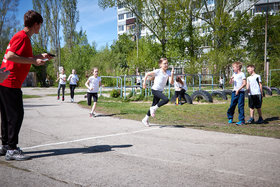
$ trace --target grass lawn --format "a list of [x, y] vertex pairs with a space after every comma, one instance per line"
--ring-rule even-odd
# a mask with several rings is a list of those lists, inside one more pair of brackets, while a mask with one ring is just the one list
[[[214, 99], [214, 103], [192, 104], [194, 105], [187, 104], [175, 106], [174, 104], [169, 104], [164, 106], [157, 110], [156, 114], [156, 118], [150, 118], [150, 123], [154, 123], [164, 125], [172, 125], [180, 127], [189, 127], [206, 130], [216, 131], [230, 133], [253, 135], [280, 138], [280, 96], [264, 97], [262, 108], [263, 116], [265, 120], [265, 124], [253, 124], [241, 126], [237, 126], [234, 124], [228, 125], [226, 112], [230, 104], [230, 98], [226, 101]], [[145, 116], [151, 104], [151, 101], [143, 102], [121, 102], [120, 99], [116, 99], [100, 97], [97, 107], [98, 112], [109, 114], [114, 114], [115, 117], [138, 120], [139, 122]], [[245, 103], [245, 112], [246, 120], [249, 120], [249, 114], [248, 101], [246, 98]], [[234, 122], [238, 122], [238, 110], [236, 107], [236, 112], [234, 118]], [[89, 108], [86, 103], [86, 101], [81, 101], [79, 104]], [[255, 120], [257, 120], [258, 115], [255, 114]]]
[[38, 98], [42, 96], [34, 95], [23, 95], [23, 99], [36, 98]]

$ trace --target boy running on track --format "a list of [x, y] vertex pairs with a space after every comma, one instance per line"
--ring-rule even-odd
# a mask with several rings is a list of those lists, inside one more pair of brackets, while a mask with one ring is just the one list
[[152, 93], [154, 96], [152, 106], [147, 113], [147, 115], [143, 118], [142, 123], [146, 126], [150, 126], [149, 123], [149, 118], [150, 116], [154, 117], [155, 115], [156, 110], [160, 107], [168, 103], [169, 99], [162, 93], [167, 82], [168, 78], [170, 78], [170, 83], [173, 84], [174, 82], [174, 69], [172, 66], [172, 71], [167, 70], [168, 68], [168, 60], [165, 58], [160, 58], [159, 63], [160, 69], [157, 69], [151, 72], [147, 73], [144, 79], [143, 86], [144, 90], [146, 87], [146, 81], [149, 75], [155, 77], [154, 81], [154, 85], [152, 87]]
[[89, 78], [85, 84], [85, 85], [88, 89], [87, 94], [87, 98], [88, 106], [91, 106], [91, 99], [92, 97], [94, 102], [92, 108], [92, 109], [90, 113], [90, 117], [96, 117], [95, 109], [96, 109], [97, 102], [98, 98], [98, 94], [99, 88], [101, 85], [101, 77], [98, 77], [98, 68], [93, 68], [93, 76], [89, 77]]

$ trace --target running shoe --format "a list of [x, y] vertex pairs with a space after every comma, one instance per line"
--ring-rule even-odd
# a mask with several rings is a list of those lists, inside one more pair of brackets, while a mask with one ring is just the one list
[[152, 117], [156, 117], [155, 116], [156, 109], [154, 107], [150, 107], [150, 113]]
[[259, 118], [256, 123], [259, 124], [265, 123], [264, 122], [264, 121], [262, 117], [259, 117]]
[[64, 97], [62, 97], [62, 101], [64, 101]]
[[0, 148], [0, 156], [5, 156], [7, 151], [8, 146], [6, 145], [2, 145]]
[[144, 119], [143, 117], [142, 122], [145, 126], [150, 127], [149, 121], [145, 118]]
[[231, 120], [230, 118], [228, 121], [228, 124], [232, 124], [233, 122], [232, 118]]
[[57, 99], [58, 100], [61, 98], [58, 96]]
[[244, 125], [246, 124], [242, 121], [240, 121], [235, 124], [238, 126]]
[[250, 118], [250, 119], [246, 122], [250, 124], [254, 123], [254, 118]]
[[5, 159], [9, 161], [12, 160], [22, 161], [30, 159], [32, 157], [24, 155], [21, 149], [19, 148], [18, 148], [14, 150], [7, 150], [7, 152], [5, 156]]

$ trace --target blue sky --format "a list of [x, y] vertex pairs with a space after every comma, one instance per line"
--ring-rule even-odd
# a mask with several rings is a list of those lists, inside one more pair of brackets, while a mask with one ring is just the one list
[[[113, 41], [117, 39], [117, 9], [113, 8], [102, 10], [104, 9], [99, 8], [98, 4], [98, 0], [78, 0], [79, 19], [79, 23], [77, 25], [76, 30], [79, 31], [81, 27], [86, 31], [88, 38], [89, 43], [95, 42], [97, 44], [97, 48], [100, 49], [108, 44], [110, 46]], [[23, 26], [23, 17], [24, 13], [28, 10], [33, 9], [32, 0], [20, 0], [18, 9], [17, 16], [19, 20]]]

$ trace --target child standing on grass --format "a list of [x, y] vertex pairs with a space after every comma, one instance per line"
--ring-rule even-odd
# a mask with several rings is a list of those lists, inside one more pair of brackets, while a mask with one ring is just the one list
[[154, 81], [154, 85], [152, 87], [152, 94], [154, 95], [153, 99], [152, 108], [151, 106], [145, 118], [143, 118], [142, 123], [147, 126], [151, 126], [149, 124], [149, 118], [150, 116], [154, 117], [155, 115], [156, 110], [160, 107], [168, 103], [169, 101], [169, 99], [162, 93], [167, 82], [168, 78], [170, 78], [170, 83], [173, 84], [174, 82], [174, 69], [172, 66], [172, 70], [171, 72], [167, 70], [168, 68], [168, 60], [165, 58], [161, 58], [159, 61], [159, 63], [160, 69], [157, 69], [151, 72], [148, 72], [145, 77], [144, 79], [143, 86], [144, 90], [146, 87], [146, 81], [149, 75], [155, 77]]
[[98, 98], [98, 92], [99, 88], [101, 85], [101, 77], [98, 77], [98, 68], [94, 67], [96, 68], [93, 68], [93, 76], [89, 77], [85, 85], [88, 89], [87, 94], [87, 100], [88, 106], [91, 106], [91, 98], [93, 98], [94, 103], [92, 107], [92, 109], [90, 113], [90, 117], [96, 117], [96, 115], [95, 111]]
[[244, 88], [246, 85], [246, 78], [244, 73], [242, 71], [241, 73], [242, 63], [240, 62], [234, 62], [232, 65], [232, 66], [234, 73], [229, 82], [230, 84], [234, 83], [234, 86], [231, 98], [231, 103], [229, 108], [227, 112], [228, 122], [229, 124], [233, 123], [233, 118], [236, 106], [238, 103], [239, 121], [235, 124], [238, 125], [244, 125], [245, 123], [244, 108], [244, 104], [245, 92]]
[[61, 71], [61, 72], [58, 77], [56, 81], [57, 83], [59, 79], [58, 93], [57, 100], [61, 99], [60, 98], [60, 91], [62, 87], [62, 101], [64, 101], [65, 88], [66, 84], [66, 75], [63, 67]]
[[70, 75], [69, 76], [67, 80], [68, 81], [70, 81], [70, 88], [71, 102], [74, 102], [74, 91], [77, 85], [77, 83], [79, 80], [79, 79], [76, 73], [75, 69], [72, 69], [72, 74]]
[[256, 74], [255, 71], [255, 66], [253, 65], [248, 65], [247, 68], [247, 70], [250, 75], [247, 79], [248, 100], [249, 104], [250, 112], [250, 119], [246, 122], [249, 123], [254, 123], [254, 109], [256, 108], [258, 112], [259, 118], [256, 123], [260, 124], [263, 123], [262, 112], [261, 113], [262, 97], [263, 97], [262, 93], [262, 86], [261, 79], [260, 75]]

